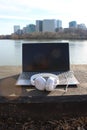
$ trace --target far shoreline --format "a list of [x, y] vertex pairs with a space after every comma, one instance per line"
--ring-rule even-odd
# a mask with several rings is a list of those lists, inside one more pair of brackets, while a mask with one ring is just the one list
[[87, 38], [24, 38], [26, 39], [22, 38], [16, 38], [18, 39], [14, 38], [13, 39], [11, 38], [0, 38], [0, 40], [87, 40]]
[[58, 40], [56, 39], [61, 40], [87, 40], [87, 30], [78, 30], [80, 29], [75, 30], [71, 29], [73, 30], [69, 30], [54, 32], [35, 32], [29, 33], [23, 34], [25, 33], [19, 34], [16, 33], [4, 35], [0, 35], [0, 39], [5, 39], [20, 40]]

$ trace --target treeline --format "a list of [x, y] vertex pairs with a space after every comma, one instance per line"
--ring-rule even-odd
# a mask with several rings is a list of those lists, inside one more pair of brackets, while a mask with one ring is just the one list
[[87, 39], [87, 30], [77, 29], [64, 29], [66, 30], [62, 30], [57, 32], [35, 32], [27, 34], [16, 34], [6, 35], [2, 35], [1, 34], [0, 39]]
[[0, 39], [11, 39], [11, 35], [0, 35]]

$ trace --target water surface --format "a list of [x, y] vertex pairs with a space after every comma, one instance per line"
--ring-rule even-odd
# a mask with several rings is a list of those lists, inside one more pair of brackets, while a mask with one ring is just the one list
[[14, 66], [15, 65], [17, 66], [22, 65], [22, 44], [24, 43], [39, 42], [69, 42], [70, 56], [70, 64], [87, 64], [87, 40], [0, 40], [0, 66], [10, 65]]

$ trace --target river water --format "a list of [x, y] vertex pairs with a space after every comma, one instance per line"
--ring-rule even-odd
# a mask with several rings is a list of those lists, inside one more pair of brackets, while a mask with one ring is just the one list
[[70, 64], [87, 64], [87, 40], [0, 40], [0, 66], [5, 66], [10, 65], [8, 66], [12, 65], [11, 66], [17, 65], [16, 66], [22, 65], [22, 45], [23, 43], [40, 42], [69, 42], [69, 46], [70, 58]]

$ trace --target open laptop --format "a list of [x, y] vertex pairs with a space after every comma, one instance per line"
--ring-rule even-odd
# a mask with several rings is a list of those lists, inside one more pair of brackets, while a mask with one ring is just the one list
[[17, 82], [16, 85], [31, 85], [30, 80], [30, 78], [32, 75], [44, 72], [47, 72], [55, 74], [59, 76], [59, 84], [62, 85], [66, 85], [68, 82], [68, 85], [74, 85], [78, 84], [78, 82], [72, 71], [70, 71], [70, 67], [69, 54], [69, 43], [25, 43], [23, 44], [22, 45], [22, 72], [19, 77]]

